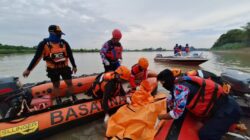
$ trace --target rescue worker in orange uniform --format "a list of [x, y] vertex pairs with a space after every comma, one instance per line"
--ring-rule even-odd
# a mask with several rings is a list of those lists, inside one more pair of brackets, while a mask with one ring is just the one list
[[203, 126], [199, 131], [199, 138], [202, 140], [220, 140], [223, 135], [227, 132], [231, 125], [237, 123], [240, 119], [241, 114], [241, 110], [237, 102], [233, 98], [228, 95], [224, 93], [223, 89], [221, 86], [210, 79], [204, 79], [200, 77], [196, 76], [186, 76], [180, 77], [176, 80], [171, 70], [166, 69], [159, 73], [157, 78], [159, 82], [160, 81], [164, 88], [170, 91], [171, 96], [167, 99], [168, 109], [166, 114], [161, 114], [157, 117], [160, 119], [175, 119], [175, 122], [181, 121], [184, 118], [186, 110], [192, 114], [197, 117], [203, 118], [207, 118]]
[[[60, 89], [59, 90], [60, 84], [60, 75], [62, 78], [66, 83], [68, 87], [68, 94], [71, 94], [74, 102], [77, 101], [77, 97], [75, 96], [73, 92], [72, 79], [72, 72], [76, 73], [77, 69], [70, 45], [63, 39], [61, 39], [61, 36], [65, 34], [63, 33], [58, 25], [50, 25], [48, 29], [49, 33], [49, 37], [40, 42], [38, 46], [35, 54], [27, 69], [23, 72], [23, 77], [28, 77], [30, 73], [36, 65], [40, 61], [41, 57], [46, 63], [47, 71], [47, 75], [51, 80], [53, 84], [54, 92], [56, 96], [56, 100], [57, 104], [61, 104], [62, 102], [61, 98], [59, 97]], [[69, 59], [73, 67], [72, 71], [68, 64], [68, 59]]]
[[122, 54], [123, 48], [120, 42], [119, 42], [122, 37], [122, 34], [120, 30], [118, 29], [114, 29], [112, 33], [112, 38], [103, 45], [101, 51], [100, 49], [100, 53], [102, 60], [104, 66], [105, 72], [111, 71], [115, 71], [120, 65], [122, 60]]
[[141, 83], [136, 83], [136, 81], [134, 81], [138, 78], [141, 81], [146, 79], [147, 77], [149, 62], [148, 62], [147, 58], [141, 57], [138, 61], [138, 63], [132, 66], [131, 71], [130, 83], [132, 90], [135, 90], [138, 84], [139, 85]]
[[101, 104], [104, 111], [106, 113], [104, 122], [105, 121], [106, 122], [109, 117], [108, 112], [109, 109], [108, 102], [111, 98], [111, 97], [120, 96], [125, 96], [126, 94], [122, 86], [122, 80], [129, 81], [130, 75], [130, 71], [127, 67], [123, 66], [119, 66], [115, 71], [108, 72], [99, 74], [96, 78], [90, 89], [87, 93], [88, 96], [92, 96], [95, 99], [102, 99], [102, 103]]

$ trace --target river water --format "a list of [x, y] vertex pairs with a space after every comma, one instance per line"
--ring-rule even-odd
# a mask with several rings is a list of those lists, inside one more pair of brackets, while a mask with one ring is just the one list
[[[126, 66], [130, 67], [137, 62], [138, 58], [142, 57], [147, 57], [150, 62], [149, 68], [158, 72], [165, 68], [178, 67], [183, 69], [184, 71], [192, 69], [202, 69], [211, 71], [217, 74], [221, 74], [219, 73], [226, 68], [234, 68], [250, 72], [250, 60], [249, 62], [250, 55], [250, 51], [240, 53], [236, 52], [203, 52], [203, 55], [207, 57], [210, 60], [198, 66], [183, 66], [170, 64], [158, 63], [154, 62], [153, 58], [154, 58], [156, 54], [162, 53], [164, 55], [172, 55], [172, 52], [125, 52], [123, 55], [123, 60], [122, 64]], [[20, 77], [21, 81], [25, 83], [30, 82], [38, 82], [44, 80], [48, 80], [45, 69], [45, 62], [41, 61], [34, 69], [31, 73], [29, 77], [24, 79], [21, 75], [28, 65], [34, 55], [32, 54], [14, 55], [0, 55], [0, 77], [7, 76], [15, 76]], [[77, 74], [75, 76], [83, 74], [88, 74], [95, 73], [103, 71], [103, 65], [102, 65], [99, 53], [74, 53], [74, 55], [78, 70]]]
[[[154, 57], [160, 53], [164, 55], [171, 55], [174, 53], [172, 52], [125, 52], [123, 55], [123, 59], [122, 64], [129, 67], [136, 63], [139, 58], [143, 56], [148, 58], [150, 63], [149, 69], [159, 72], [166, 68], [171, 68], [175, 67], [180, 68], [184, 71], [195, 69], [202, 69], [210, 71], [219, 74], [226, 68], [232, 68], [242, 70], [250, 73], [250, 54], [249, 50], [242, 52], [212, 52], [207, 51], [201, 53], [210, 60], [198, 66], [185, 66], [154, 62]], [[32, 58], [33, 54], [18, 54], [13, 55], [0, 55], [0, 77], [9, 76], [15, 76], [20, 77], [20, 80], [24, 83], [37, 82], [45, 80], [49, 80], [46, 75], [45, 68], [45, 63], [46, 62], [42, 61], [37, 65], [28, 78], [24, 78], [21, 76], [23, 71], [25, 70]], [[83, 124], [69, 130], [66, 130], [60, 133], [55, 134], [45, 139], [47, 140], [77, 140], [82, 139], [91, 140], [89, 139], [98, 140], [104, 140], [105, 129], [102, 120], [101, 120], [94, 121], [87, 124]], [[83, 74], [88, 74], [101, 72], [104, 70], [101, 61], [99, 53], [74, 53], [74, 57], [77, 65], [78, 71], [75, 77]]]

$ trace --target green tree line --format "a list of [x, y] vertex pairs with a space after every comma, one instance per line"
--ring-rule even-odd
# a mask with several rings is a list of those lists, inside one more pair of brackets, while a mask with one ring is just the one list
[[241, 29], [234, 29], [230, 30], [224, 34], [221, 35], [217, 40], [212, 47], [212, 49], [234, 49], [246, 47], [250, 47], [250, 22], [245, 25], [246, 26], [241, 27]]
[[0, 43], [0, 54], [5, 54], [20, 53], [30, 53], [35, 52], [35, 47], [30, 47], [20, 46], [8, 45], [4, 45]]
[[[5, 54], [22, 53], [35, 53], [37, 46], [31, 47], [20, 46], [10, 45], [4, 45], [0, 43], [0, 54]], [[138, 49], [132, 50], [128, 49], [124, 49], [124, 51], [129, 52], [146, 51], [146, 52], [157, 51], [166, 51], [166, 49], [159, 47], [155, 49], [156, 48], [151, 47], [149, 48]], [[72, 49], [73, 52], [98, 52], [101, 50], [96, 48], [92, 49], [86, 49], [80, 48], [82, 49]]]

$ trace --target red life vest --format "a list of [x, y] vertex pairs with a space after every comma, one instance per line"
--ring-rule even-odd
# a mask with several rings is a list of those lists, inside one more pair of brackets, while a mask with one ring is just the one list
[[186, 53], [190, 52], [190, 48], [189, 47], [185, 47], [185, 49]]
[[[216, 83], [209, 79], [205, 79], [195, 76], [185, 76], [181, 78], [176, 81], [191, 81], [199, 85], [200, 87], [200, 88], [197, 93], [193, 96], [186, 108], [195, 115], [199, 117], [206, 117], [210, 115], [210, 112], [213, 107], [214, 106], [216, 101], [224, 94], [223, 89], [220, 85]], [[192, 96], [190, 93], [189, 96]]]
[[105, 54], [106, 58], [112, 61], [115, 61], [119, 59], [122, 59], [122, 54], [123, 48], [120, 43], [115, 44], [111, 41], [113, 40], [111, 40], [106, 43], [108, 43], [108, 47], [110, 48], [108, 48], [106, 53]]
[[[92, 91], [95, 98], [102, 98], [103, 92], [105, 91], [105, 87], [110, 81], [115, 79], [116, 77], [114, 76], [116, 76], [115, 72], [111, 71], [113, 72], [109, 72], [98, 75], [95, 81], [92, 86]], [[119, 95], [120, 90], [122, 85], [119, 83], [117, 83], [115, 92], [113, 93], [109, 93], [112, 94], [112, 97]]]
[[52, 68], [58, 68], [68, 66], [68, 58], [66, 49], [66, 45], [62, 42], [58, 43], [55, 43], [47, 42], [44, 47], [43, 55], [43, 59], [46, 61], [47, 67]]
[[147, 70], [142, 69], [138, 64], [136, 64], [132, 66], [131, 71], [130, 84], [132, 88], [135, 88], [136, 86], [135, 80], [136, 78], [140, 80], [145, 80], [147, 77]]

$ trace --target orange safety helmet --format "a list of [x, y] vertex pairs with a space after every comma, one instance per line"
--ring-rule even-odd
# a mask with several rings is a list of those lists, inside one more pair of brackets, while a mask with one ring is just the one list
[[125, 66], [120, 66], [114, 71], [120, 75], [120, 78], [128, 81], [129, 80], [131, 75], [130, 74], [130, 70]]
[[147, 69], [149, 65], [149, 63], [147, 59], [147, 58], [142, 57], [142, 58], [139, 59], [138, 64], [138, 65], [144, 69]]
[[150, 83], [146, 80], [143, 80], [140, 84], [140, 90], [143, 90], [147, 92], [151, 91], [151, 87]]
[[118, 29], [114, 29], [112, 33], [113, 38], [117, 39], [121, 39], [122, 38], [122, 34], [120, 30]]
[[172, 72], [174, 77], [177, 77], [181, 75], [181, 69], [177, 68], [175, 68], [171, 69]]

